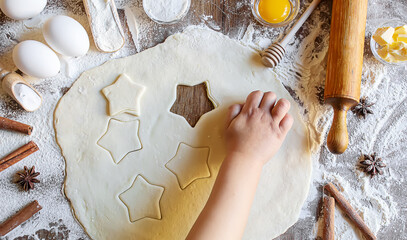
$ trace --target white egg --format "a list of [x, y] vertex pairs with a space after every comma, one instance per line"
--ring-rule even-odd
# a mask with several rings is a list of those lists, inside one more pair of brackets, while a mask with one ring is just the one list
[[16, 20], [20, 20], [32, 18], [42, 12], [42, 11], [45, 7], [47, 3], [47, 0], [0, 0], [0, 7], [4, 14], [9, 17]]
[[60, 69], [60, 62], [58, 56], [46, 45], [40, 42], [32, 40], [28, 40], [19, 43], [14, 47], [13, 52], [13, 59], [16, 66], [24, 73], [31, 76], [38, 78], [46, 78], [51, 77], [57, 75]]
[[90, 44], [88, 35], [86, 31], [81, 24], [71, 17], [58, 15], [51, 18], [44, 24], [43, 29], [43, 34], [46, 41], [51, 48], [62, 55], [73, 57], [83, 56], [87, 53]]

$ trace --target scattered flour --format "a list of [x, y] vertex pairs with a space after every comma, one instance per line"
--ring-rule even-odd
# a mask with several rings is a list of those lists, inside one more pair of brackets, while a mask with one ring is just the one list
[[[375, 60], [366, 42], [361, 95], [366, 96], [375, 104], [372, 108], [375, 115], [370, 115], [364, 120], [360, 120], [349, 112], [348, 119], [350, 143], [349, 148], [344, 154], [338, 156], [330, 154], [325, 146], [325, 139], [331, 123], [332, 111], [328, 106], [323, 105], [323, 93], [326, 70], [326, 60], [330, 29], [329, 20], [329, 1], [323, 1], [296, 35], [295, 39], [287, 45], [287, 53], [282, 62], [273, 70], [290, 93], [301, 105], [305, 120], [308, 122], [314, 151], [313, 184], [299, 220], [290, 233], [285, 234], [278, 239], [316, 239], [321, 229], [320, 200], [323, 195], [321, 186], [329, 182], [335, 183], [354, 208], [358, 210], [368, 225], [378, 235], [378, 239], [389, 239], [389, 236], [407, 236], [406, 222], [407, 208], [405, 201], [407, 194], [404, 186], [407, 169], [403, 163], [407, 141], [407, 88], [406, 69], [386, 67]], [[224, 19], [239, 18], [239, 26], [232, 27], [219, 21], [219, 16], [204, 14], [195, 10], [190, 11], [184, 20], [172, 26], [159, 25], [150, 20], [143, 10], [142, 1], [116, 0], [123, 26], [128, 15], [124, 9], [130, 10], [137, 22], [136, 34], [125, 31], [126, 45], [116, 53], [99, 53], [93, 43], [88, 54], [80, 58], [75, 58], [64, 61], [59, 75], [43, 81], [33, 80], [33, 84], [44, 97], [43, 106], [35, 113], [24, 112], [0, 87], [0, 115], [33, 125], [35, 130], [31, 136], [25, 136], [5, 131], [0, 131], [0, 156], [5, 155], [31, 140], [35, 141], [41, 150], [0, 174], [0, 199], [4, 204], [0, 205], [0, 223], [30, 201], [37, 199], [44, 208], [38, 215], [8, 235], [8, 240], [22, 236], [42, 239], [38, 234], [49, 231], [59, 232], [59, 228], [48, 224], [57, 223], [67, 227], [60, 231], [63, 237], [58, 239], [87, 239], [86, 235], [71, 214], [69, 205], [61, 191], [64, 178], [65, 163], [55, 142], [52, 117], [55, 106], [60, 98], [83, 71], [100, 65], [109, 60], [134, 54], [165, 40], [168, 36], [185, 28], [190, 25], [204, 25], [216, 31], [221, 31], [232, 38], [241, 40], [247, 45], [260, 51], [272, 43], [281, 39], [286, 29], [265, 28], [255, 23], [251, 15], [249, 1], [239, 0], [223, 9], [211, 2]], [[41, 31], [41, 24], [53, 15], [62, 14], [68, 15], [81, 23], [90, 35], [90, 29], [83, 7], [82, 0], [70, 0], [66, 1], [48, 0], [48, 6], [38, 19], [19, 21], [11, 21], [0, 14], [0, 62], [6, 70], [16, 70], [11, 57], [11, 49], [20, 41], [31, 39], [45, 43]], [[390, 15], [401, 18], [407, 14], [403, 1], [395, 1], [369, 0], [367, 36]], [[387, 165], [384, 175], [371, 179], [355, 167], [359, 157], [363, 153], [370, 154], [376, 151]], [[35, 165], [40, 174], [41, 182], [36, 190], [28, 193], [20, 191], [12, 180], [15, 172], [21, 170], [24, 165], [30, 166]], [[336, 239], [343, 240], [359, 239], [360, 234], [338, 209], [336, 213], [335, 225]], [[237, 10], [245, 12], [239, 15]]]

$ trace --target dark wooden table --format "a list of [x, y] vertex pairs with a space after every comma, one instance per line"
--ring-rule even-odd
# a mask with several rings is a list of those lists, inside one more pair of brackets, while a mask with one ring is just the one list
[[[179, 23], [172, 25], [160, 25], [147, 20], [146, 16], [142, 14], [142, 0], [115, 0], [126, 36], [126, 42], [125, 49], [116, 53], [103, 55], [103, 59], [95, 63], [94, 67], [110, 59], [127, 56], [154, 46], [162, 42], [169, 36], [186, 28], [191, 25], [205, 25], [234, 39], [242, 39], [250, 23], [259, 32], [275, 41], [282, 36], [285, 28], [271, 29], [260, 26], [253, 18], [249, 0], [192, 0], [191, 8], [187, 16]], [[25, 234], [32, 234], [19, 237], [16, 239], [69, 239], [84, 239], [88, 238], [70, 213], [68, 203], [60, 191], [64, 180], [63, 175], [64, 163], [51, 132], [49, 137], [44, 136], [42, 146], [49, 148], [51, 152], [57, 152], [58, 156], [53, 159], [44, 160], [38, 167], [45, 167], [49, 164], [57, 164], [61, 165], [58, 171], [50, 172], [52, 183], [48, 182], [49, 191], [57, 192], [58, 201], [54, 202], [49, 206], [59, 206], [58, 213], [64, 216], [58, 216], [56, 222], [47, 222], [50, 228], [41, 229], [34, 233], [25, 231]], [[60, 96], [68, 90], [79, 74], [75, 72], [74, 76], [65, 77], [60, 81], [46, 81], [35, 86], [47, 97], [47, 101], [52, 101], [48, 108], [43, 110], [41, 116], [34, 115], [28, 116], [17, 104], [0, 101], [0, 115], [18, 120], [22, 117], [29, 120], [27, 123], [36, 124], [36, 127], [52, 129], [52, 112]], [[203, 84], [193, 87], [179, 86], [177, 90], [177, 100], [172, 107], [171, 111], [184, 116], [193, 127], [202, 114], [213, 109], [213, 106], [206, 96], [206, 88]], [[320, 213], [320, 205], [318, 200], [314, 200], [304, 207], [312, 212], [311, 216], [303, 217], [285, 233], [276, 240], [302, 239], [310, 239]], [[87, 24], [82, 0], [48, 0], [46, 14], [65, 14], [73, 16]], [[125, 5], [140, 10], [141, 26], [139, 40], [134, 42], [131, 37], [124, 12]], [[407, 239], [406, 236], [401, 236], [396, 233], [406, 232], [405, 222], [391, 223], [396, 227], [384, 229], [380, 236], [384, 239]], [[405, 0], [394, 1], [390, 0], [371, 0], [370, 3], [388, 5], [385, 9], [371, 9], [369, 14], [376, 18], [388, 16], [390, 12], [397, 12], [390, 6], [396, 2], [400, 2]], [[8, 41], [0, 41], [1, 59], [10, 59], [12, 47], [20, 40], [11, 34]], [[320, 13], [320, 20], [329, 27], [330, 11]], [[8, 179], [0, 177], [0, 192], [4, 185], [12, 185]], [[298, 32], [297, 37], [304, 37], [309, 33], [309, 29], [303, 28]], [[0, 28], [10, 20], [0, 13]], [[328, 10], [332, 0], [323, 0], [321, 4]], [[301, 11], [305, 10], [304, 5], [312, 0], [301, 0]], [[322, 152], [320, 158], [321, 163], [328, 152]], [[400, 16], [406, 16], [407, 12], [400, 10]], [[295, 97], [295, 92], [288, 87], [289, 92]], [[0, 91], [0, 100], [8, 98], [2, 96]], [[31, 197], [42, 192], [34, 192]], [[35, 219], [28, 224], [36, 224]], [[0, 139], [4, 136], [0, 132]], [[24, 232], [23, 225], [20, 232]], [[3, 199], [0, 193], [0, 201]], [[48, 210], [45, 205], [44, 211]]]

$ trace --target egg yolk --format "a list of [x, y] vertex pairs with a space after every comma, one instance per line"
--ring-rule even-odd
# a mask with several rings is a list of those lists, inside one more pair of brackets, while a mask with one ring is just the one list
[[290, 14], [291, 6], [289, 0], [260, 0], [259, 4], [258, 5], [258, 10], [261, 17], [266, 21], [270, 23], [280, 23], [284, 21], [288, 16]]

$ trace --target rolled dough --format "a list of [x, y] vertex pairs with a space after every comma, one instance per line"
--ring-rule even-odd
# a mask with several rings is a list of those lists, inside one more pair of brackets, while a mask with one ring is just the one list
[[[271, 239], [281, 234], [297, 221], [302, 206], [308, 193], [312, 168], [308, 143], [308, 131], [301, 118], [298, 107], [271, 70], [264, 67], [257, 52], [214, 31], [192, 27], [179, 34], [172, 35], [162, 44], [130, 57], [110, 61], [101, 66], [83, 73], [57, 105], [54, 119], [57, 139], [66, 161], [65, 193], [71, 202], [76, 217], [92, 239], [184, 239], [205, 203], [225, 155], [223, 132], [227, 107], [234, 103], [241, 103], [252, 90], [274, 91], [279, 96], [287, 99], [293, 104], [290, 112], [296, 121], [279, 152], [264, 168], [243, 239]], [[122, 73], [145, 90], [139, 104], [142, 111], [139, 116], [123, 113], [113, 117], [121, 121], [139, 120], [139, 138], [144, 148], [128, 153], [117, 165], [108, 152], [96, 143], [105, 133], [111, 117], [107, 113], [107, 102], [101, 90], [113, 84]], [[176, 89], [178, 84], [193, 86], [208, 81], [209, 94], [217, 102], [217, 107], [201, 117], [193, 129], [183, 117], [169, 111], [176, 98]], [[199, 148], [209, 148], [208, 164], [210, 175], [197, 171], [196, 176], [180, 172], [178, 177], [187, 177], [182, 190], [175, 174], [165, 166], [175, 156], [181, 143]], [[139, 191], [151, 185], [163, 187], [162, 199], [157, 200], [157, 194], [152, 194], [151, 201], [146, 201], [144, 196], [135, 196], [152, 190]], [[143, 217], [144, 208], [153, 210], [159, 200], [159, 217]], [[138, 175], [149, 184], [129, 189], [134, 184]], [[125, 144], [123, 138], [117, 138], [115, 143], [118, 147]], [[128, 206], [119, 197], [124, 195]], [[185, 169], [180, 165], [175, 169]], [[176, 163], [181, 165], [185, 159]], [[139, 203], [136, 199], [145, 199]], [[201, 171], [209, 171], [203, 167]]]

